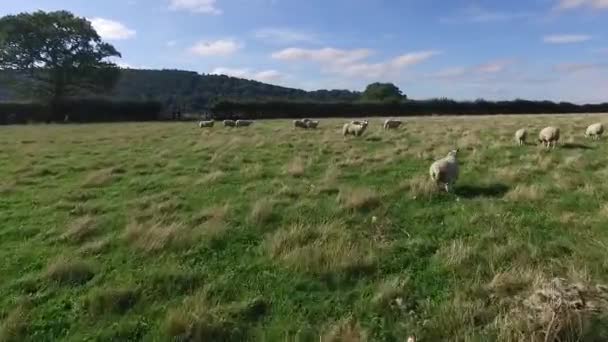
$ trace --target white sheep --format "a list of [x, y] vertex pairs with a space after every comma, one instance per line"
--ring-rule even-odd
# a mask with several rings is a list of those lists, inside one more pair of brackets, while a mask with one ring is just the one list
[[303, 119], [303, 120], [293, 120], [294, 128], [300, 128], [307, 129], [308, 127], [307, 123], [308, 123], [307, 119]]
[[388, 119], [384, 121], [384, 126], [383, 124], [384, 130], [395, 129], [399, 128], [402, 124], [402, 121], [393, 119]]
[[319, 122], [318, 120], [308, 120], [305, 124], [308, 129], [314, 129], [318, 128]]
[[208, 121], [200, 121], [199, 124], [199, 128], [207, 128], [214, 127], [215, 120], [210, 120]]
[[362, 121], [358, 123], [354, 122], [352, 122], [344, 124], [342, 132], [344, 136], [351, 135], [356, 136], [360, 136], [364, 133], [368, 126], [368, 121]]
[[601, 123], [596, 123], [591, 125], [586, 129], [585, 136], [588, 137], [592, 138], [594, 140], [599, 140], [603, 134], [604, 130], [603, 124]]
[[238, 127], [248, 127], [252, 125], [253, 123], [253, 121], [247, 120], [237, 120], [235, 124], [237, 128]]
[[545, 145], [547, 149], [552, 147], [555, 148], [560, 138], [560, 132], [559, 128], [555, 127], [549, 126], [540, 131], [538, 141], [544, 145]]
[[459, 166], [457, 158], [458, 149], [449, 152], [447, 156], [441, 159], [436, 161], [431, 165], [430, 170], [430, 177], [438, 186], [443, 185], [446, 192], [450, 192], [450, 187], [457, 181], [459, 174]]
[[234, 127], [236, 126], [236, 122], [233, 120], [224, 120], [223, 123], [224, 126], [227, 127]]
[[522, 128], [522, 129], [517, 130], [515, 133], [515, 139], [518, 143], [521, 146], [525, 145], [527, 137], [527, 130]]

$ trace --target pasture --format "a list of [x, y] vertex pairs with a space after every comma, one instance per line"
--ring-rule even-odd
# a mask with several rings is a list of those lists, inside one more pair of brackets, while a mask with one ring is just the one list
[[[565, 115], [557, 116], [520, 116], [409, 118], [399, 130], [383, 132], [380, 119], [373, 119], [363, 137], [342, 137], [340, 128], [346, 119], [321, 120], [318, 130], [295, 130], [290, 120], [259, 121], [249, 128], [198, 128], [196, 123], [145, 123], [0, 127], [0, 341], [90, 340], [293, 341], [402, 341], [413, 334], [421, 341], [456, 340], [544, 341], [576, 339], [599, 341], [608, 339], [608, 249], [608, 140], [590, 141], [583, 136], [587, 125], [608, 119], [600, 115]], [[429, 180], [428, 166], [458, 146], [461, 175], [451, 195], [438, 191]], [[549, 152], [535, 143], [539, 129], [551, 124], [562, 128], [560, 147]], [[512, 136], [522, 126], [529, 130], [529, 145], [518, 147]]]

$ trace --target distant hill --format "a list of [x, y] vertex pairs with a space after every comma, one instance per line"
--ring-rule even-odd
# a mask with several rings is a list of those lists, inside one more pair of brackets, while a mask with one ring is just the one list
[[[109, 96], [119, 100], [152, 100], [161, 102], [166, 108], [180, 108], [186, 111], [200, 111], [209, 107], [214, 100], [229, 100], [265, 101], [272, 100], [297, 101], [335, 102], [346, 102], [355, 101], [360, 97], [360, 93], [346, 90], [322, 90], [310, 92], [304, 90], [271, 85], [255, 81], [220, 75], [202, 75], [194, 72], [175, 70], [150, 70], [124, 69], [119, 82]], [[0, 100], [12, 100], [8, 86], [0, 84]]]

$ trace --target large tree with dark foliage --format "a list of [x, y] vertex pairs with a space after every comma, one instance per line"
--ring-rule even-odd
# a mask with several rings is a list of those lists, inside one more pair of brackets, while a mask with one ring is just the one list
[[373, 83], [368, 85], [366, 89], [362, 95], [361, 100], [365, 101], [376, 102], [398, 102], [407, 98], [398, 87], [391, 83]]
[[120, 53], [111, 45], [103, 41], [90, 22], [83, 18], [77, 17], [66, 11], [46, 12], [39, 11], [32, 13], [24, 13], [16, 15], [10, 15], [0, 18], [0, 70], [6, 70], [8, 74], [14, 75], [13, 80], [21, 84], [27, 84], [28, 89], [34, 89], [37, 97], [41, 96], [49, 100], [54, 107], [70, 96], [80, 94], [84, 91], [97, 91], [110, 89], [118, 79], [121, 71], [107, 59], [113, 57], [121, 57]]

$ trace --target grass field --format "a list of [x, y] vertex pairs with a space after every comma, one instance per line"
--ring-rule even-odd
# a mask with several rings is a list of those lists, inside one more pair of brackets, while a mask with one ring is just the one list
[[[402, 341], [415, 334], [419, 341], [457, 340], [464, 341], [566, 341], [570, 340], [605, 341], [608, 335], [608, 230], [608, 142], [584, 140], [584, 127], [608, 116], [571, 116], [412, 118], [398, 131], [382, 132], [380, 120], [372, 120], [364, 137], [344, 139], [339, 133], [342, 120], [324, 120], [317, 131], [293, 131], [290, 121], [263, 121], [248, 129], [198, 129], [194, 123], [158, 123], [0, 127], [0, 341], [96, 340], [285, 341]], [[439, 193], [429, 181], [428, 166], [456, 146], [460, 147], [461, 176], [453, 194]], [[512, 139], [516, 128], [527, 127], [534, 142], [540, 128], [552, 124], [562, 128], [561, 147], [550, 152], [534, 144], [518, 147]]]

